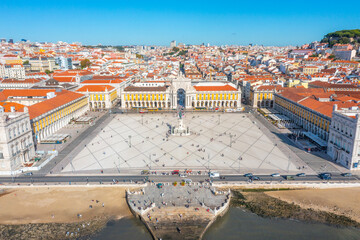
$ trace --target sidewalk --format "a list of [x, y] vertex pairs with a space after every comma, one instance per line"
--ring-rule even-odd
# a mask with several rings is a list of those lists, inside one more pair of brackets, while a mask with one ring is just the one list
[[[86, 127], [81, 126], [77, 131], [76, 128], [66, 127], [58, 131], [62, 131], [62, 133], [67, 132], [73, 132], [72, 139], [56, 149], [59, 153], [57, 157], [56, 157], [50, 162], [35, 174], [40, 175], [45, 175], [51, 172], [60, 172], [62, 166], [66, 166], [69, 162], [64, 163], [62, 162], [67, 155], [81, 143], [83, 139], [84, 139], [90, 134], [105, 120], [109, 117], [109, 112], [89, 112], [92, 114], [97, 115], [97, 117], [92, 125], [87, 125]], [[50, 146], [41, 146], [46, 149]], [[49, 145], [47, 144], [41, 144], [44, 145]], [[53, 146], [51, 143], [50, 147]]]
[[287, 149], [291, 151], [293, 155], [295, 155], [304, 163], [314, 171], [314, 173], [328, 172], [335, 173], [347, 172], [349, 171], [345, 168], [330, 161], [329, 160], [326, 154], [309, 153], [299, 148], [297, 144], [296, 144], [287, 137], [287, 133], [292, 133], [288, 129], [284, 129], [280, 130], [275, 127], [262, 116], [256, 112], [250, 114], [253, 118], [262, 123], [262, 125], [266, 127], [269, 131], [276, 135], [283, 142], [283, 146], [286, 146]]

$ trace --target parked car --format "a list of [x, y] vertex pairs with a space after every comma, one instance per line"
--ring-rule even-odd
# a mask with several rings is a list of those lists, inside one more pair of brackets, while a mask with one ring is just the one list
[[260, 180], [260, 177], [256, 176], [253, 176], [249, 178], [252, 180]]
[[352, 175], [352, 173], [342, 173], [341, 175], [345, 177], [351, 177]]
[[141, 175], [148, 175], [149, 173], [149, 171], [147, 170], [142, 170], [141, 173]]
[[193, 182], [192, 181], [191, 179], [190, 179], [185, 179], [182, 181], [188, 184]]
[[300, 173], [295, 176], [301, 177], [305, 177], [307, 175], [304, 173]]
[[332, 175], [330, 174], [332, 173], [323, 173], [319, 174], [319, 177], [324, 180], [330, 180]]
[[244, 174], [244, 177], [252, 177], [254, 175], [251, 173], [248, 173]]
[[28, 172], [23, 175], [29, 176], [32, 176], [34, 174], [32, 172]]
[[285, 179], [288, 180], [294, 180], [295, 179], [294, 176], [287, 175], [286, 177], [285, 175]]
[[280, 174], [279, 173], [275, 173], [270, 175], [273, 177], [280, 177]]
[[179, 174], [179, 176], [183, 178], [187, 177], [187, 175], [185, 174]]

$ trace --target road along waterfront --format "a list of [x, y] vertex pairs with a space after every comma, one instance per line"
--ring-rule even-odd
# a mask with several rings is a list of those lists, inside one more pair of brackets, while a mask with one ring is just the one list
[[[74, 222], [74, 225], [81, 223], [81, 230], [83, 220], [87, 221], [91, 221], [90, 215], [88, 215], [89, 211], [95, 213], [100, 210], [100, 217], [103, 210], [109, 210], [110, 203], [100, 196], [105, 193], [110, 194], [109, 197], [114, 201], [113, 204], [127, 208], [127, 205], [123, 198], [116, 197], [110, 197], [110, 195], [119, 192], [125, 193], [124, 187], [127, 188], [134, 187], [134, 189], [140, 189], [147, 186], [143, 184], [127, 184], [125, 185], [118, 183], [117, 184], [108, 182], [108, 183], [99, 184], [91, 183], [74, 184], [68, 185], [68, 183], [60, 185], [47, 185], [43, 184], [39, 185], [36, 184], [24, 186], [8, 186], [2, 190], [4, 194], [0, 198], [0, 204], [5, 206], [12, 213], [11, 209], [18, 209], [21, 213], [12, 215], [16, 218], [21, 215], [27, 214], [27, 217], [21, 218], [25, 221], [24, 223], [36, 222], [41, 223], [35, 220], [39, 218], [33, 216], [34, 212], [38, 212], [37, 208], [33, 206], [35, 204], [43, 210], [48, 210], [42, 222], [45, 223], [49, 223], [58, 221], [62, 213], [67, 211], [61, 210], [61, 206], [66, 206], [65, 202], [72, 202], [68, 206], [73, 206], [75, 211], [72, 214], [70, 222]], [[318, 184], [313, 184], [312, 190], [315, 194], [310, 195], [316, 197], [316, 191], [333, 191], [333, 194], [337, 194], [339, 190], [331, 188], [341, 186], [341, 184], [337, 184], [317, 183]], [[248, 188], [263, 188], [278, 187], [281, 191], [281, 188], [289, 188], [292, 186], [296, 186], [295, 184], [289, 185], [290, 184], [273, 185], [273, 186], [264, 183], [260, 184], [260, 183], [255, 184], [243, 183], [243, 186], [248, 186]], [[360, 197], [352, 194], [356, 192], [359, 192], [358, 188], [349, 188], [341, 190], [343, 191], [348, 190], [346, 194], [342, 191], [341, 195], [345, 197], [340, 201], [347, 201], [351, 199]], [[40, 226], [29, 225], [25, 228], [15, 228], [25, 233], [32, 229], [36, 229]], [[64, 236], [68, 231], [62, 226], [58, 225], [59, 232]], [[107, 221], [111, 220], [111, 224], [118, 224], [110, 219], [112, 218], [107, 218], [97, 230], [98, 230], [105, 226]], [[322, 190], [313, 189], [316, 186], [322, 186], [330, 189]], [[74, 231], [70, 226], [66, 225], [70, 233], [73, 231], [74, 235], [78, 227], [76, 227]], [[204, 182], [202, 186], [208, 187], [212, 187], [209, 182]], [[183, 188], [186, 192], [186, 187], [179, 185], [175, 188], [179, 189]], [[2, 225], [2, 229], [5, 229], [9, 230], [9, 225]], [[327, 206], [333, 206], [338, 203], [334, 202], [332, 203], [327, 203]], [[4, 212], [3, 216], [9, 219], [10, 215]], [[17, 200], [24, 198], [23, 202], [27, 205], [22, 204], [20, 205], [20, 201]], [[55, 188], [58, 195], [50, 192]], [[35, 196], [41, 198], [41, 200], [31, 199]], [[54, 229], [47, 225], [41, 225], [49, 229]], [[26, 189], [26, 194], [21, 193], [22, 189]], [[77, 213], [83, 214], [81, 218], [78, 218]], [[283, 229], [280, 228], [278, 234], [283, 233]], [[119, 232], [117, 237], [122, 237], [121, 232]], [[51, 203], [58, 201], [59, 205], [53, 204]], [[304, 186], [298, 185], [298, 188], [304, 188]], [[102, 207], [103, 200], [106, 207]], [[75, 206], [77, 201], [79, 208]], [[106, 233], [106, 227], [102, 232]], [[290, 193], [296, 192], [293, 189]], [[300, 191], [310, 191], [308, 190], [297, 190]], [[95, 195], [90, 194], [91, 190]], [[352, 185], [354, 184], [348, 183], [346, 185]], [[94, 193], [93, 189], [98, 189]], [[269, 219], [270, 223], [271, 223], [273, 219]], [[228, 239], [232, 239], [230, 234]], [[194, 186], [199, 183], [196, 181]], [[232, 185], [235, 186], [239, 188], [239, 185]], [[340, 208], [343, 206], [339, 205], [337, 206]], [[46, 191], [50, 191], [47, 195]], [[89, 208], [91, 204], [93, 208]], [[354, 212], [357, 208], [353, 208]], [[79, 196], [79, 200], [74, 200], [78, 198]], [[52, 212], [54, 210], [59, 212]], [[178, 218], [180, 216], [175, 214]], [[269, 231], [265, 229], [264, 232]], [[352, 232], [352, 230], [345, 230]], [[101, 190], [105, 192], [101, 193]], [[87, 199], [83, 199], [84, 196]], [[212, 229], [211, 226], [209, 232]], [[204, 238], [208, 240], [208, 237]], [[5, 239], [11, 239], [10, 237]], [[18, 225], [19, 227], [23, 225]], [[156, 219], [154, 219], [155, 223]]]

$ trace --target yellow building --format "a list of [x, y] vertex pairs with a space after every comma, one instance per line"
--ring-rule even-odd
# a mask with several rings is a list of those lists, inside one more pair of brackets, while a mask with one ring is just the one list
[[308, 83], [307, 81], [303, 81], [296, 79], [294, 80], [289, 80], [287, 84], [288, 84], [288, 87], [303, 86], [301, 87], [308, 88]]
[[89, 97], [89, 104], [90, 110], [105, 109], [109, 109], [113, 107], [117, 102], [118, 97], [116, 88], [115, 87], [108, 85], [86, 85], [77, 90], [77, 92], [81, 93]]
[[196, 97], [192, 103], [192, 107], [221, 108], [241, 108], [241, 92], [234, 87], [230, 85], [220, 85], [216, 86], [208, 85], [209, 86], [203, 85], [198, 85], [194, 87], [196, 91]]
[[192, 86], [191, 79], [187, 78], [183, 78], [185, 79], [173, 80], [170, 86], [166, 85], [163, 83], [139, 83], [126, 87], [122, 93], [121, 100], [121, 106], [126, 109], [137, 108], [151, 108], [176, 109], [181, 106], [187, 109], [195, 108], [196, 109], [233, 108], [241, 108], [241, 91], [231, 84], [220, 82], [202, 82], [201, 84], [193, 85]]
[[260, 86], [252, 86], [250, 89], [250, 103], [252, 107], [263, 108], [272, 108], [274, 103], [274, 93], [280, 92], [283, 88], [281, 86], [271, 85], [262, 85]]
[[69, 91], [65, 90], [60, 91], [62, 92], [57, 92], [57, 95], [51, 98], [36, 104], [29, 106], [28, 109], [31, 123], [36, 142], [39, 142], [46, 137], [51, 135], [66, 125], [72, 120], [77, 118], [84, 114], [88, 109], [88, 98], [82, 94]]
[[127, 86], [124, 90], [121, 97], [122, 107], [127, 109], [136, 108], [170, 108], [170, 102], [169, 91], [166, 86]]
[[302, 68], [302, 72], [307, 75], [311, 75], [319, 72], [320, 71], [319, 67], [315, 66], [306, 66]]
[[318, 136], [325, 141], [327, 141], [329, 132], [329, 126], [331, 122], [331, 117], [333, 105], [334, 102], [325, 102], [319, 101], [315, 98], [309, 98], [309, 96], [323, 95], [325, 90], [319, 89], [302, 89], [290, 88], [282, 92], [274, 95], [274, 102], [275, 100], [274, 108], [283, 114], [289, 117], [294, 123], [308, 131]]

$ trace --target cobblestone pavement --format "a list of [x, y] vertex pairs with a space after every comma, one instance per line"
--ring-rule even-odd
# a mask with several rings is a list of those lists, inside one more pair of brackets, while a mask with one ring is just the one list
[[[60, 151], [64, 149], [70, 144], [78, 137], [90, 127], [90, 125], [88, 124], [69, 124], [67, 125], [56, 132], [53, 134], [69, 134], [71, 138], [66, 143], [60, 144], [38, 144], [37, 146], [37, 150], [40, 151], [51, 151], [55, 150]], [[85, 117], [92, 117], [95, 121], [103, 116], [107, 112], [87, 112]]]
[[335, 173], [348, 172], [347, 169], [331, 161], [330, 158], [324, 151], [320, 152], [309, 153], [299, 148], [300, 147], [287, 137], [287, 133], [291, 133], [288, 129], [281, 130], [275, 127], [262, 116], [256, 112], [249, 116], [254, 120], [256, 119], [259, 122], [265, 127], [267, 128], [269, 132], [273, 135], [274, 141], [280, 141], [284, 143], [283, 146], [285, 147], [282, 151], [292, 155], [295, 158], [301, 159], [302, 162], [310, 168], [316, 173], [327, 172]]
[[[91, 126], [89, 125], [85, 127], [81, 127], [80, 126], [81, 130], [75, 130], [71, 127], [70, 129], [74, 134], [71, 139], [67, 143], [63, 144], [57, 148], [60, 154], [36, 173], [36, 174], [40, 175], [44, 175], [52, 172], [56, 173], [60, 172], [63, 168], [65, 166], [69, 163], [72, 158], [71, 154], [77, 154], [75, 153], [81, 149], [76, 147], [82, 142], [91, 140], [91, 134], [96, 134], [99, 130], [97, 127], [104, 123], [108, 118], [108, 114], [103, 112], [104, 113], [90, 113], [96, 117], [95, 123]], [[69, 130], [68, 128], [64, 128], [58, 131], [60, 133], [68, 132]]]
[[[169, 113], [127, 114], [114, 114], [103, 123], [91, 134], [77, 143], [76, 147], [65, 157], [68, 163], [61, 173], [80, 173], [89, 174], [111, 169], [115, 172], [139, 174], [141, 170], [166, 170], [181, 169], [204, 170], [217, 170], [225, 174], [236, 174], [248, 172], [254, 172], [258, 174], [267, 174], [278, 172], [283, 174], [299, 172], [298, 168], [304, 166], [303, 162], [283, 151], [283, 143], [276, 141], [271, 133], [264, 133], [260, 125], [249, 119], [248, 114], [238, 113], [185, 113], [184, 124], [190, 126], [191, 136], [167, 136], [169, 126], [177, 123], [177, 114]], [[305, 167], [303, 171], [309, 174], [313, 172]]]
[[155, 185], [146, 186], [144, 195], [139, 194], [137, 195], [129, 195], [129, 200], [130, 204], [136, 204], [135, 208], [136, 207], [141, 207], [145, 208], [152, 203], [156, 203], [156, 207], [174, 207], [185, 207], [186, 204], [190, 207], [201, 207], [201, 203], [203, 203], [208, 207], [213, 208], [221, 206], [225, 202], [226, 196], [225, 194], [214, 195], [211, 190], [209, 186], [199, 184], [193, 185], [189, 185], [181, 186], [179, 183], [177, 186], [169, 185], [163, 185], [162, 188], [159, 188]]

